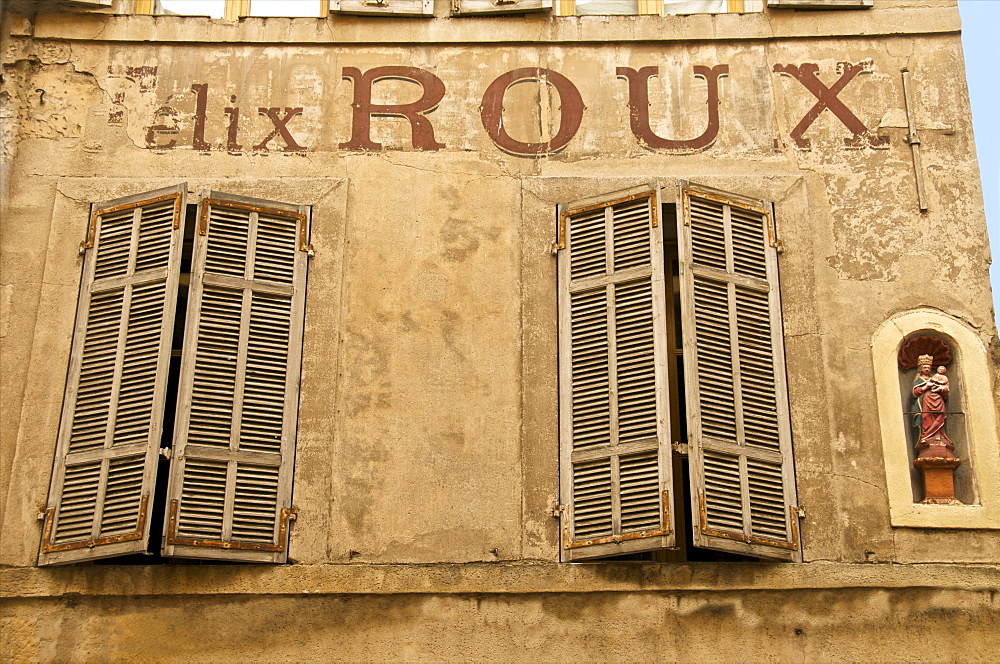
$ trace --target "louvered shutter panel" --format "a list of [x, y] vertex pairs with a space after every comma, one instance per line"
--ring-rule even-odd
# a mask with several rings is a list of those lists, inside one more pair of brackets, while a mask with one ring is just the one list
[[674, 544], [673, 514], [668, 505], [672, 473], [666, 391], [667, 362], [666, 305], [658, 187], [645, 187], [616, 194], [605, 200], [566, 206], [560, 210], [559, 311], [561, 497], [563, 506], [563, 560], [573, 560], [658, 549]]
[[86, 252], [61, 421], [38, 564], [46, 565], [117, 556], [145, 550], [148, 538], [149, 518], [162, 430], [163, 411], [177, 293], [186, 187], [182, 185], [93, 205], [86, 243]]
[[874, 7], [874, 0], [767, 0], [767, 7], [774, 9], [863, 9]]
[[552, 7], [552, 0], [452, 0], [452, 15], [478, 15], [520, 13], [544, 11], [550, 11]]
[[288, 525], [292, 515], [291, 498], [307, 260], [308, 208], [211, 192], [203, 192], [196, 232], [175, 431], [174, 455], [168, 492], [163, 554], [171, 556], [282, 563], [287, 557]]
[[683, 213], [679, 220], [684, 354], [695, 545], [761, 557], [800, 560], [794, 486], [794, 476], [786, 389], [774, 229], [770, 205], [690, 184], [682, 188]]
[[330, 0], [330, 12], [351, 15], [387, 15], [397, 17], [407, 16], [433, 18], [433, 0]]

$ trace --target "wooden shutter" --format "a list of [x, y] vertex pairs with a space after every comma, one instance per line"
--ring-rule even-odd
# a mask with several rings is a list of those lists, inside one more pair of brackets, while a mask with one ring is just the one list
[[122, 555], [145, 550], [148, 538], [151, 491], [155, 481], [178, 282], [186, 187], [182, 185], [93, 205], [87, 237], [82, 247], [86, 252], [66, 388], [38, 564], [57, 564]]
[[355, 15], [377, 15], [406, 16], [433, 18], [433, 0], [330, 0], [330, 13], [337, 13]]
[[875, 0], [767, 0], [767, 7], [774, 9], [864, 9], [873, 7]]
[[170, 481], [168, 491], [163, 555], [172, 556], [283, 563], [287, 556], [288, 524], [292, 516], [291, 497], [307, 261], [309, 208], [203, 191], [195, 240]]
[[552, 10], [552, 0], [452, 0], [452, 15], [476, 15], [517, 13], [519, 14], [529, 12], [548, 11]]
[[679, 217], [684, 357], [695, 545], [761, 557], [800, 560], [794, 488], [794, 477], [786, 389], [773, 217], [769, 204], [689, 184], [681, 189], [683, 212]]
[[670, 455], [668, 403], [666, 393], [667, 359], [666, 308], [659, 187], [643, 187], [596, 201], [586, 201], [560, 208], [559, 297], [560, 429], [561, 501], [563, 505], [563, 559], [572, 560], [650, 550], [674, 545], [673, 515], [669, 507], [672, 468]]

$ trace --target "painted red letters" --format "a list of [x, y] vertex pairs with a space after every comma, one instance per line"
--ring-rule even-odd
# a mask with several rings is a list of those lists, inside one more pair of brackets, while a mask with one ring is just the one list
[[794, 77], [818, 100], [797, 125], [791, 130], [790, 135], [798, 148], [809, 149], [811, 140], [803, 137], [804, 133], [819, 116], [824, 109], [828, 109], [853, 133], [853, 137], [844, 139], [845, 146], [852, 148], [863, 148], [866, 141], [871, 148], [887, 147], [888, 139], [873, 134], [837, 96], [859, 73], [870, 71], [871, 63], [839, 63], [838, 70], [842, 72], [840, 78], [829, 88], [818, 79], [819, 66], [815, 63], [804, 63], [800, 65], [774, 65], [774, 72]]
[[[523, 67], [501, 74], [486, 87], [480, 108], [481, 124], [498, 149], [515, 156], [535, 157], [553, 154], [565, 148], [580, 130], [585, 109], [581, 93], [571, 80], [556, 71], [540, 67]], [[343, 78], [353, 82], [351, 139], [338, 145], [339, 149], [380, 151], [384, 146], [371, 138], [372, 116], [402, 117], [410, 124], [412, 148], [433, 151], [447, 147], [436, 140], [434, 129], [427, 115], [438, 107], [446, 94], [446, 86], [438, 76], [417, 66], [394, 65], [375, 67], [363, 72], [357, 67], [343, 67]], [[729, 75], [729, 64], [694, 65], [693, 75], [706, 81], [706, 127], [700, 135], [685, 139], [659, 137], [651, 127], [649, 79], [660, 74], [658, 66], [616, 67], [616, 74], [627, 81], [630, 129], [638, 142], [646, 148], [684, 153], [707, 149], [717, 142], [720, 129], [720, 78]], [[857, 63], [837, 62], [838, 80], [829, 87], [820, 80], [818, 63], [775, 64], [772, 71], [795, 78], [817, 99], [814, 104], [790, 132], [791, 139], [801, 149], [810, 149], [811, 141], [803, 135], [827, 109], [853, 134], [843, 142], [847, 148], [888, 148], [888, 139], [871, 131], [838, 96], [858, 74], [872, 70], [871, 60]], [[524, 142], [511, 137], [504, 122], [504, 103], [510, 87], [525, 80], [537, 83], [536, 87], [551, 86], [559, 97], [558, 131], [546, 142]], [[272, 130], [250, 149], [261, 153], [275, 148], [286, 152], [302, 152], [310, 149], [297, 143], [289, 128], [289, 122], [304, 112], [303, 107], [261, 107], [257, 111], [271, 121]], [[209, 125], [209, 83], [195, 83], [190, 86], [194, 101], [191, 147], [201, 152], [224, 147], [220, 144], [214, 146], [206, 136]], [[153, 149], [174, 149], [181, 126], [176, 109], [162, 105], [155, 113], [153, 123], [146, 128], [146, 145]], [[407, 103], [372, 103], [374, 83], [390, 79], [404, 80], [420, 86], [420, 98]], [[228, 117], [224, 149], [235, 155], [242, 152], [240, 106], [226, 106], [221, 112]], [[270, 142], [281, 140], [285, 145], [269, 149]], [[120, 114], [111, 116], [111, 123], [120, 122]], [[236, 95], [229, 96], [230, 103], [236, 104]]]
[[303, 151], [306, 149], [297, 144], [287, 128], [287, 124], [291, 118], [302, 113], [304, 108], [300, 107], [292, 108], [287, 107], [284, 109], [285, 113], [284, 119], [279, 117], [279, 107], [265, 108], [258, 108], [259, 115], [267, 115], [272, 121], [274, 128], [259, 144], [252, 148], [256, 151], [267, 151], [267, 143], [276, 137], [280, 134], [286, 145], [282, 150], [286, 152]]
[[[445, 95], [445, 86], [437, 76], [423, 69], [407, 66], [384, 66], [371, 69], [363, 73], [356, 67], [344, 67], [343, 77], [354, 81], [353, 118], [351, 140], [338, 144], [341, 149], [381, 150], [383, 145], [370, 140], [370, 125], [372, 116], [388, 116], [403, 117], [410, 122], [412, 133], [412, 147], [422, 150], [438, 150], [446, 146], [435, 140], [433, 127], [423, 115], [435, 109]], [[424, 92], [417, 101], [406, 104], [375, 104], [371, 102], [372, 86], [376, 81], [385, 79], [401, 79], [419, 84]]]
[[650, 127], [648, 78], [658, 75], [658, 67], [654, 66], [643, 67], [638, 71], [628, 67], [617, 67], [616, 75], [628, 79], [630, 122], [632, 131], [641, 144], [651, 148], [658, 149], [692, 151], [704, 149], [712, 145], [717, 137], [719, 129], [719, 106], [718, 77], [729, 74], [728, 64], [720, 64], [711, 68], [701, 65], [694, 66], [694, 76], [706, 79], [708, 86], [707, 96], [708, 114], [708, 122], [705, 131], [698, 137], [686, 140], [665, 139], [657, 136]]
[[[481, 108], [481, 116], [483, 125], [493, 142], [501, 149], [514, 155], [527, 156], [536, 156], [554, 153], [565, 147], [578, 131], [582, 121], [584, 106], [582, 98], [578, 90], [570, 80], [557, 72], [542, 68], [521, 68], [506, 73], [494, 80], [488, 87], [484, 95]], [[503, 99], [508, 88], [515, 83], [526, 80], [534, 80], [541, 81], [553, 86], [559, 93], [561, 103], [559, 131], [549, 142], [533, 143], [520, 142], [510, 137], [503, 126]]]

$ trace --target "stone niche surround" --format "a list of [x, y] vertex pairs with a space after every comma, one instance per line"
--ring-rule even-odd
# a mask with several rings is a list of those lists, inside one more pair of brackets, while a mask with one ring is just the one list
[[[920, 309], [897, 314], [881, 325], [873, 336], [871, 346], [891, 523], [892, 527], [986, 529], [1000, 529], [1000, 452], [997, 445], [998, 435], [997, 415], [993, 401], [987, 348], [973, 330], [953, 317], [932, 309]], [[979, 497], [975, 504], [947, 505], [920, 504], [914, 500], [911, 485], [908, 428], [900, 397], [900, 375], [896, 357], [904, 340], [919, 332], [931, 332], [946, 338], [954, 354], [952, 366], [957, 366], [962, 377], [967, 442], [964, 462], [972, 469]]]

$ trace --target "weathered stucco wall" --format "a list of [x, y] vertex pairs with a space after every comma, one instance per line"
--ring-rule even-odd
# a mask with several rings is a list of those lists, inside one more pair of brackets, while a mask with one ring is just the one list
[[[558, 559], [557, 399], [555, 262], [550, 253], [557, 204], [660, 179], [669, 193], [683, 179], [775, 202], [796, 471], [805, 561], [998, 563], [1000, 530], [891, 528], [869, 345], [874, 331], [895, 313], [929, 306], [961, 321], [985, 344], [996, 343], [987, 274], [989, 257], [957, 24], [951, 2], [885, 2], [868, 12], [772, 13], [751, 16], [573, 19], [552, 26], [545, 17], [415, 21], [250, 19], [235, 25], [209, 19], [40, 15], [33, 24], [11, 19], [3, 40], [1, 332], [0, 565], [33, 566], [51, 468], [82, 264], [78, 252], [90, 203], [179, 183], [312, 206], [313, 218], [294, 496], [298, 513], [289, 554], [298, 563], [439, 563]], [[979, 644], [997, 625], [995, 597], [982, 589], [880, 590], [877, 575], [857, 590], [728, 589], [716, 594], [669, 592], [589, 596], [580, 610], [579, 586], [544, 596], [483, 594], [474, 588], [452, 595], [371, 597], [200, 597], [192, 614], [185, 598], [156, 594], [117, 603], [62, 591], [6, 605], [11, 637], [25, 659], [61, 659], [66, 652], [131, 660], [170, 630], [190, 632], [194, 613], [235, 613], [220, 644], [242, 647], [264, 618], [293, 614], [317, 658], [368, 658], [370, 646], [393, 658], [439, 658], [464, 647], [468, 657], [501, 657], [514, 642], [544, 658], [860, 658], [852, 635], [885, 620], [884, 644], [902, 659], [926, 657], [916, 644], [945, 638], [956, 658], [986, 658]], [[563, 149], [544, 157], [519, 156], [497, 146], [480, 118], [485, 92], [502, 73], [530, 66], [565, 75], [584, 100], [580, 128]], [[405, 118], [372, 117], [371, 137], [382, 150], [340, 148], [352, 137], [354, 83], [344, 72], [386, 66], [417, 67], [442, 81], [445, 96], [427, 116], [440, 150], [416, 150]], [[627, 83], [615, 69], [659, 67], [649, 84], [651, 130], [659, 137], [690, 141], [706, 130], [708, 82], [694, 68], [720, 66], [717, 136], [705, 146], [645, 148], [630, 129]], [[552, 140], [566, 104], [544, 83], [512, 85], [505, 98], [504, 128], [521, 143]], [[929, 211], [919, 213], [901, 83], [901, 68], [912, 72]], [[803, 134], [795, 129], [818, 100], [799, 79], [774, 70], [811, 63], [825, 89], [844, 83]], [[416, 82], [394, 79], [374, 83], [373, 104], [403, 104], [421, 97]], [[631, 648], [582, 652], [575, 626], [610, 635], [627, 626]], [[268, 658], [302, 657], [297, 636], [275, 636]], [[189, 639], [190, 656], [214, 657], [206, 636]], [[377, 635], [344, 642], [370, 622], [384, 630]], [[802, 622], [801, 646], [781, 631]], [[226, 650], [235, 657], [263, 657], [262, 652]], [[68, 616], [85, 611], [93, 620], [78, 624]], [[616, 617], [582, 622], [581, 613]]]
[[108, 568], [48, 570], [47, 579], [14, 571], [0, 574], [6, 588], [21, 600], [1, 600], [5, 651], [10, 661], [182, 661], [481, 660], [780, 661], [847, 661], [883, 658], [898, 661], [990, 661], [1000, 620], [995, 567], [855, 565], [614, 564], [524, 565], [496, 564], [424, 566], [353, 565], [264, 567]]

